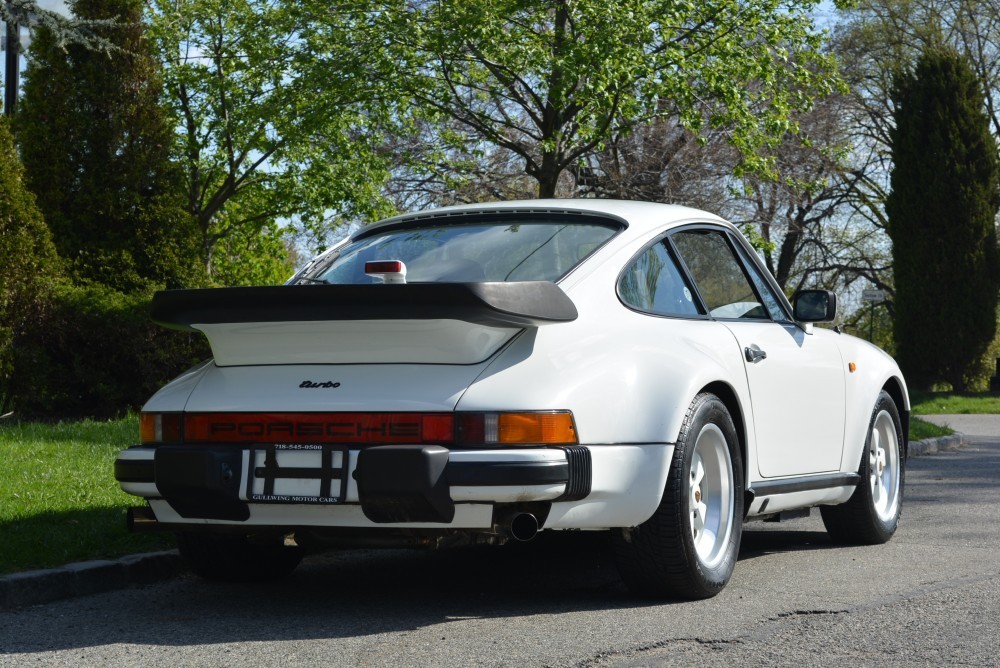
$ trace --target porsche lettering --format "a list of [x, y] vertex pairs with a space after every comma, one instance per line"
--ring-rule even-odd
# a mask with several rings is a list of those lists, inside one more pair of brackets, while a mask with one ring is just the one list
[[208, 431], [210, 436], [232, 436], [236, 435], [249, 438], [262, 437], [272, 438], [283, 437], [300, 437], [355, 438], [370, 438], [374, 436], [387, 437], [419, 437], [421, 426], [419, 422], [402, 423], [398, 422], [377, 424], [372, 427], [360, 422], [250, 422], [210, 422]]

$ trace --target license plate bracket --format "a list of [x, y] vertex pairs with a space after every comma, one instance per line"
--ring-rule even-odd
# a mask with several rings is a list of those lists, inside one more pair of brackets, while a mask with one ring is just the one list
[[256, 444], [250, 447], [246, 479], [247, 500], [253, 503], [330, 505], [345, 503], [349, 457], [347, 448], [329, 444]]

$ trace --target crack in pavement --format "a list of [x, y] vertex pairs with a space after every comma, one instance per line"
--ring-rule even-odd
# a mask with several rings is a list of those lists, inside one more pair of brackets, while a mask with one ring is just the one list
[[765, 643], [776, 635], [797, 625], [800, 621], [821, 616], [840, 616], [895, 606], [940, 592], [958, 589], [1000, 576], [999, 572], [970, 575], [947, 580], [936, 580], [927, 582], [903, 592], [874, 601], [837, 609], [801, 609], [780, 613], [760, 621], [758, 628], [727, 638], [673, 638], [623, 649], [601, 652], [589, 659], [576, 664], [576, 668], [591, 668], [624, 661], [623, 666], [649, 665], [641, 662], [654, 659], [656, 654], [663, 650], [680, 653], [689, 648], [709, 647], [714, 650], [724, 651], [731, 647], [759, 643]]

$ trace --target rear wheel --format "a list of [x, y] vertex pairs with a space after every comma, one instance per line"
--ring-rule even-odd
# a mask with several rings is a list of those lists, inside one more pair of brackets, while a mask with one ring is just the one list
[[254, 542], [247, 535], [231, 534], [218, 534], [194, 532], [182, 532], [177, 534], [178, 549], [182, 557], [194, 573], [208, 580], [230, 582], [258, 582], [271, 580], [286, 576], [294, 570], [303, 557], [302, 548], [295, 546], [285, 546], [279, 537], [267, 542]]
[[841, 543], [865, 545], [886, 543], [897, 529], [901, 511], [905, 469], [905, 450], [901, 422], [895, 402], [887, 392], [882, 391], [877, 400], [870, 420], [867, 438], [859, 467], [861, 480], [850, 499], [844, 504], [820, 507], [823, 522], [832, 539]]
[[730, 579], [737, 559], [742, 530], [743, 498], [742, 462], [735, 429], [730, 414], [721, 400], [713, 394], [704, 393], [696, 397], [689, 409], [676, 444], [663, 498], [652, 517], [637, 527], [614, 531], [615, 555], [622, 578], [631, 590], [640, 595], [700, 599], [711, 597], [723, 589]]

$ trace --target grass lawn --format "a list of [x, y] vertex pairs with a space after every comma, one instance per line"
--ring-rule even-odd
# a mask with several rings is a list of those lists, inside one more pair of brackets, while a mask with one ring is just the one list
[[106, 422], [88, 421], [52, 424], [18, 423], [7, 420], [0, 421], [0, 456], [4, 460], [0, 482], [0, 574], [60, 565], [76, 561], [114, 557], [173, 546], [170, 534], [129, 534], [125, 527], [125, 509], [142, 501], [121, 491], [113, 476], [113, 464], [118, 451], [134, 443], [138, 435], [137, 418]]
[[909, 430], [909, 441], [913, 441], [949, 435], [955, 433], [951, 428], [939, 426], [934, 424], [920, 419], [911, 415]]
[[920, 415], [943, 414], [1000, 414], [1000, 393], [980, 393], [974, 394], [934, 393], [911, 392], [912, 413]]

